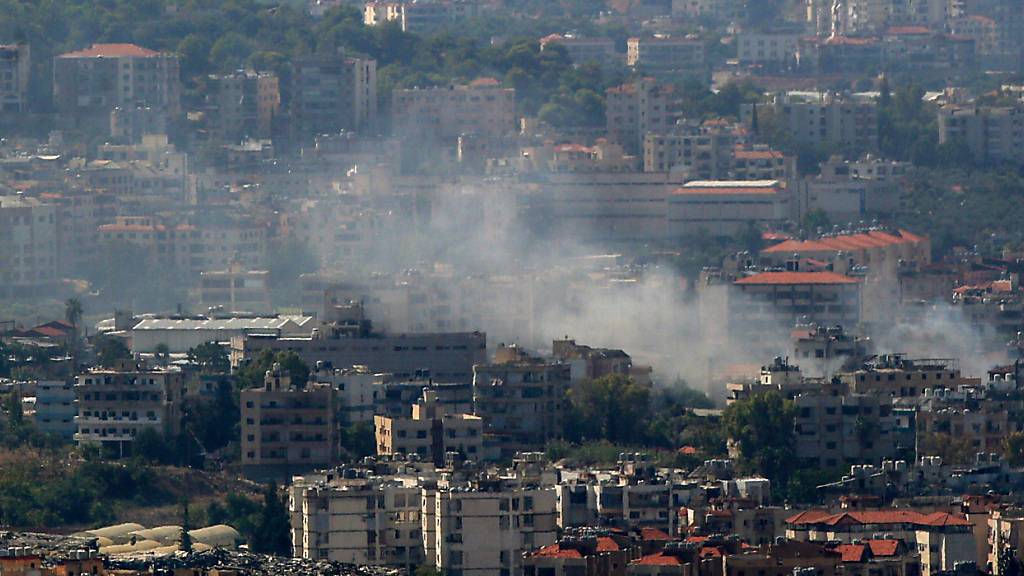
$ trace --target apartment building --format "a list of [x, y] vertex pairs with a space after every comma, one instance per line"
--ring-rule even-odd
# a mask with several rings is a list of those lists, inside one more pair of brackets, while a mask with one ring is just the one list
[[962, 376], [958, 361], [951, 359], [910, 359], [901, 354], [884, 354], [864, 364], [859, 370], [838, 374], [840, 379], [852, 392], [882, 394], [892, 398], [910, 398], [924, 395], [927, 391], [947, 388], [955, 390], [961, 387], [978, 387], [981, 383], [980, 378], [966, 377]]
[[486, 362], [486, 335], [478, 332], [426, 333], [385, 333], [375, 332], [370, 321], [365, 318], [361, 305], [333, 306], [330, 316], [322, 316], [322, 323], [310, 337], [295, 337], [251, 335], [231, 338], [231, 365], [237, 366], [256, 357], [264, 349], [296, 352], [310, 367], [320, 362], [339, 367], [364, 366], [373, 371], [393, 374], [398, 379], [412, 378], [418, 373], [445, 382], [472, 382], [472, 366]]
[[681, 186], [686, 179], [683, 174], [624, 172], [595, 172], [591, 173], [556, 173], [532, 175], [520, 178], [518, 204], [521, 220], [538, 234], [544, 234], [556, 229], [574, 236], [582, 241], [610, 241], [639, 242], [663, 239], [666, 233], [666, 204], [671, 191]]
[[453, 144], [461, 134], [473, 134], [480, 137], [500, 139], [514, 135], [516, 128], [515, 89], [503, 87], [494, 79], [479, 79], [467, 85], [456, 85], [428, 88], [396, 89], [392, 95], [392, 133], [402, 136], [432, 136]]
[[691, 181], [676, 189], [668, 198], [667, 225], [667, 235], [671, 237], [682, 237], [709, 233], [721, 236], [733, 235], [742, 230], [752, 222], [758, 225], [778, 225], [790, 217], [792, 206], [788, 192], [782, 183], [776, 180], [758, 180], [744, 181], [721, 180], [717, 181]]
[[326, 467], [334, 463], [338, 456], [340, 447], [337, 417], [338, 405], [333, 387], [313, 383], [304, 387], [294, 385], [288, 372], [276, 364], [265, 374], [263, 387], [243, 389], [240, 396], [241, 420], [241, 464], [249, 475], [270, 476], [280, 473], [286, 474]]
[[375, 26], [390, 22], [399, 25], [404, 32], [423, 34], [431, 33], [451, 24], [477, 15], [481, 7], [478, 3], [461, 0], [426, 2], [410, 2], [406, 1], [394, 2], [371, 1], [363, 5], [364, 25]]
[[591, 38], [569, 35], [552, 34], [540, 39], [540, 45], [541, 51], [556, 46], [564, 48], [574, 66], [580, 66], [584, 64], [596, 64], [606, 69], [621, 66], [624, 62], [621, 53], [616, 52], [614, 40], [607, 38]]
[[58, 233], [59, 228], [57, 207], [37, 198], [19, 196], [0, 196], [0, 295], [11, 296], [46, 291], [56, 286], [59, 281]]
[[855, 94], [809, 93], [790, 92], [785, 94], [776, 95], [771, 103], [746, 105], [743, 110], [744, 120], [751, 128], [761, 129], [770, 124], [788, 136], [795, 143], [821, 148], [857, 153], [875, 151], [878, 146], [878, 114], [876, 101], [871, 97]]
[[737, 329], [745, 325], [749, 330], [758, 325], [770, 330], [782, 326], [795, 324], [797, 320], [806, 319], [828, 325], [833, 324], [856, 326], [861, 317], [861, 283], [854, 278], [834, 272], [824, 271], [807, 272], [797, 271], [768, 271], [741, 277], [733, 282], [734, 291], [730, 294], [729, 303], [730, 326]]
[[784, 67], [795, 63], [799, 34], [784, 33], [745, 32], [737, 36], [737, 58], [741, 64], [758, 64], [777, 67]]
[[219, 214], [198, 214], [189, 221], [173, 221], [159, 217], [141, 216], [118, 216], [113, 223], [101, 225], [98, 230], [101, 243], [125, 243], [138, 246], [152, 263], [172, 269], [194, 278], [206, 271], [224, 270], [235, 264], [250, 269], [262, 269], [265, 264], [267, 245], [267, 232], [266, 227], [248, 218]]
[[0, 45], [0, 114], [7, 115], [25, 113], [29, 111], [29, 92], [31, 65], [30, 50], [28, 44], [15, 44], [11, 45]]
[[795, 256], [827, 262], [838, 262], [840, 252], [848, 264], [873, 269], [878, 273], [896, 269], [899, 261], [917, 263], [921, 265], [931, 264], [931, 248], [929, 239], [904, 229], [893, 229], [873, 228], [822, 236], [816, 239], [798, 240], [794, 239], [786, 240], [768, 247], [761, 251], [760, 256], [773, 266], [782, 266]]
[[606, 92], [606, 128], [609, 139], [623, 146], [627, 153], [637, 155], [643, 151], [644, 136], [648, 133], [663, 134], [669, 132], [671, 128], [682, 115], [677, 94], [672, 86], [660, 83], [652, 78], [642, 78], [630, 83], [610, 88]]
[[266, 72], [238, 71], [230, 74], [210, 75], [207, 79], [208, 91], [205, 110], [212, 139], [221, 141], [238, 142], [249, 138], [262, 139], [271, 139], [274, 119], [280, 114], [281, 99], [279, 81], [276, 74]]
[[569, 576], [573, 574], [616, 576], [625, 576], [628, 562], [641, 556], [639, 548], [628, 536], [608, 530], [594, 529], [578, 529], [569, 531], [556, 543], [526, 554], [523, 561], [523, 576]]
[[234, 260], [226, 269], [201, 271], [199, 283], [199, 301], [206, 309], [217, 308], [230, 312], [243, 312], [268, 314], [273, 311], [270, 299], [270, 292], [268, 283], [269, 270], [249, 270]]
[[74, 382], [62, 380], [43, 380], [35, 383], [35, 408], [34, 423], [37, 429], [41, 432], [54, 435], [67, 440], [73, 440], [77, 429], [76, 419], [77, 411], [75, 400]]
[[[465, 482], [439, 482], [436, 490], [431, 499], [434, 507], [432, 513], [424, 512], [424, 524], [434, 523], [433, 566], [445, 573], [461, 573], [467, 576], [502, 576], [522, 573], [523, 552], [554, 544], [557, 539], [557, 521], [555, 490], [551, 487], [532, 486], [513, 479], [481, 477]], [[431, 564], [429, 556], [426, 564]]]
[[738, 125], [721, 121], [710, 120], [699, 123], [679, 120], [662, 131], [647, 131], [643, 135], [643, 168], [645, 172], [670, 172], [684, 174], [688, 179], [709, 180], [726, 178], [732, 165], [734, 152], [745, 136], [745, 129]]
[[517, 452], [543, 448], [548, 442], [561, 438], [562, 434], [565, 397], [571, 382], [571, 365], [550, 362], [534, 357], [514, 346], [497, 348], [493, 363], [473, 366], [474, 414], [483, 418], [484, 430], [489, 442], [497, 442], [503, 455], [513, 455]]
[[150, 429], [169, 439], [181, 432], [182, 406], [186, 392], [185, 378], [181, 371], [168, 369], [152, 370], [130, 361], [123, 361], [111, 369], [94, 369], [77, 376], [74, 391], [77, 415], [74, 420], [77, 430], [74, 437], [79, 446], [98, 445], [108, 454], [115, 457], [132, 455], [132, 443], [141, 431]]
[[594, 379], [612, 375], [621, 375], [643, 381], [648, 374], [648, 367], [634, 366], [631, 357], [625, 351], [618, 349], [596, 348], [578, 343], [572, 339], [557, 339], [552, 342], [552, 358], [570, 366], [570, 378], [572, 383], [587, 379]]
[[747, 180], [753, 181], [764, 180], [789, 181], [796, 174], [795, 157], [787, 157], [780, 151], [774, 150], [764, 145], [752, 145], [754, 146], [737, 147], [732, 151], [731, 164], [728, 178], [742, 181]]
[[414, 471], [386, 476], [373, 476], [363, 471], [355, 469], [296, 477], [290, 489], [289, 508], [291, 516], [293, 553], [295, 557], [363, 565], [417, 566], [424, 562], [421, 510], [422, 488]]
[[893, 411], [892, 398], [876, 394], [835, 394], [828, 391], [802, 393], [794, 399], [797, 412], [794, 428], [796, 456], [802, 460], [825, 469], [854, 464], [872, 463], [914, 453], [916, 437], [914, 429], [901, 428], [899, 420]]
[[145, 106], [158, 110], [165, 116], [175, 116], [181, 112], [181, 89], [178, 55], [158, 52], [130, 44], [93, 44], [91, 47], [57, 56], [53, 64], [54, 104], [62, 120], [67, 126], [81, 128], [93, 125], [107, 127], [111, 111], [117, 107]]
[[973, 531], [975, 526], [964, 516], [938, 511], [927, 514], [913, 510], [851, 510], [832, 513], [824, 510], [807, 510], [787, 519], [787, 537], [804, 542], [817, 542], [836, 541], [847, 543], [863, 540], [874, 533], [892, 534], [895, 539], [903, 540], [920, 555], [920, 569], [922, 576], [933, 576], [952, 570], [957, 563], [978, 562]]
[[348, 57], [340, 55], [298, 58], [292, 65], [291, 95], [290, 108], [293, 136], [300, 142], [312, 141], [314, 137], [323, 134], [335, 134], [343, 130], [358, 131], [375, 124], [377, 116], [377, 60]]
[[819, 209], [837, 221], [858, 221], [875, 214], [886, 216], [895, 213], [903, 208], [903, 180], [909, 173], [910, 164], [903, 162], [887, 161], [869, 156], [858, 161], [845, 161], [836, 156], [821, 165], [821, 174], [792, 183], [795, 191], [799, 214], [803, 215]]
[[677, 82], [688, 79], [705, 80], [708, 74], [704, 42], [697, 38], [656, 35], [652, 37], [635, 37], [627, 39], [627, 49], [626, 64], [642, 74], [651, 75], [664, 81]]
[[939, 143], [964, 143], [970, 151], [975, 162], [996, 164], [1005, 163], [1019, 163], [1024, 151], [1024, 105], [999, 107], [993, 106], [975, 106], [970, 108], [951, 105], [942, 107], [938, 111]]
[[449, 414], [439, 402], [436, 391], [425, 389], [421, 400], [412, 405], [411, 417], [396, 418], [378, 415], [374, 416], [375, 434], [378, 455], [392, 456], [396, 454], [415, 455], [433, 462], [438, 467], [445, 465], [447, 453], [456, 453], [466, 459], [477, 460], [483, 457], [483, 419], [478, 416], [469, 414]]

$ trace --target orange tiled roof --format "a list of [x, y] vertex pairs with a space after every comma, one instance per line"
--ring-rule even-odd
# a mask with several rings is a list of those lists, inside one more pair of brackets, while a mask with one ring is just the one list
[[534, 556], [541, 557], [568, 558], [582, 558], [583, 556], [578, 550], [569, 548], [567, 549], [562, 549], [559, 544], [555, 544], [543, 547], [533, 554]]
[[660, 529], [654, 528], [641, 528], [641, 539], [644, 541], [671, 541], [672, 537]]
[[868, 548], [862, 544], [843, 544], [836, 547], [836, 549], [841, 555], [841, 562], [861, 562], [865, 560], [866, 552]]
[[613, 538], [606, 536], [600, 536], [597, 540], [597, 545], [596, 552], [612, 552], [621, 550], [620, 546]]
[[890, 510], [848, 511], [832, 514], [822, 511], [807, 511], [789, 518], [785, 521], [790, 524], [801, 525], [813, 525], [818, 524], [830, 526], [839, 526], [855, 524], [909, 524], [921, 526], [971, 526], [970, 522], [966, 518], [945, 512], [937, 512], [926, 515], [916, 511], [892, 509]]
[[857, 280], [841, 274], [826, 271], [816, 272], [797, 272], [764, 272], [742, 278], [735, 281], [736, 285], [820, 285], [857, 284]]
[[902, 26], [900, 27], [892, 27], [887, 32], [888, 35], [926, 35], [932, 33], [927, 27], [919, 26]]
[[676, 556], [659, 553], [657, 554], [648, 555], [632, 562], [630, 564], [639, 565], [670, 566], [683, 565], [682, 560]]
[[872, 555], [882, 557], [895, 556], [898, 550], [900, 542], [899, 540], [889, 539], [880, 539], [878, 540], [868, 540], [867, 544], [870, 548]]
[[829, 252], [847, 251], [881, 247], [897, 244], [916, 243], [923, 241], [922, 237], [901, 229], [898, 236], [888, 232], [876, 230], [861, 233], [847, 234], [830, 237], [825, 237], [814, 240], [804, 240], [790, 239], [766, 248], [761, 252], [770, 253]]
[[741, 148], [736, 148], [733, 155], [738, 159], [754, 160], [775, 159], [783, 158], [783, 154], [781, 152], [773, 150], [749, 150]]
[[161, 54], [155, 51], [132, 44], [124, 43], [117, 44], [94, 44], [90, 47], [82, 50], [66, 53], [60, 56], [62, 58], [83, 58], [106, 57], [152, 57]]

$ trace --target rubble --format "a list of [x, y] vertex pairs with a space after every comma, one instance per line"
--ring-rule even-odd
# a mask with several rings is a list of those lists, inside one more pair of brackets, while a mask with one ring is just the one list
[[143, 571], [153, 574], [171, 574], [180, 569], [190, 569], [207, 570], [215, 568], [222, 570], [231, 570], [245, 575], [288, 576], [406, 576], [406, 571], [398, 568], [371, 566], [360, 566], [328, 561], [321, 561], [299, 558], [289, 558], [258, 554], [246, 551], [234, 551], [221, 549], [199, 552], [179, 552], [165, 556], [154, 556], [143, 553], [107, 559], [107, 569]]

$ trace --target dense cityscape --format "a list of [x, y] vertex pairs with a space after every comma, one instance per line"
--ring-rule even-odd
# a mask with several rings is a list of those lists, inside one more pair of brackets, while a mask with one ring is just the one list
[[0, 0], [0, 576], [1024, 576], [1024, 122], [1024, 0]]

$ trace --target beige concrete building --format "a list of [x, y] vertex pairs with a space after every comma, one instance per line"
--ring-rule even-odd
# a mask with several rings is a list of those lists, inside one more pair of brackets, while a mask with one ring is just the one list
[[467, 459], [478, 460], [483, 457], [483, 419], [478, 416], [467, 414], [447, 414], [443, 405], [438, 403], [436, 392], [428, 389], [423, 391], [423, 398], [412, 406], [411, 418], [395, 418], [378, 415], [374, 416], [376, 444], [378, 455], [413, 454], [433, 462], [438, 467], [445, 465], [447, 453], [454, 452]]
[[744, 32], [737, 36], [737, 58], [741, 64], [760, 64], [776, 66], [784, 66], [795, 63], [799, 34], [775, 33]]
[[250, 335], [243, 337], [233, 337], [231, 341], [231, 363], [236, 367], [254, 358], [264, 349], [296, 352], [310, 367], [322, 362], [334, 367], [365, 366], [374, 372], [389, 373], [398, 379], [431, 378], [444, 382], [472, 382], [472, 366], [486, 361], [486, 335], [480, 332], [402, 333], [383, 333], [374, 331], [372, 324], [365, 316], [361, 305], [341, 305], [331, 304], [327, 315], [321, 316], [321, 323], [309, 337], [295, 337]]
[[649, 74], [666, 81], [677, 82], [688, 79], [706, 80], [707, 66], [704, 42], [698, 38], [663, 36], [651, 37], [634, 37], [627, 40], [626, 64], [643, 74]]
[[227, 269], [203, 271], [200, 273], [199, 288], [199, 301], [205, 308], [219, 308], [229, 312], [245, 312], [259, 314], [267, 314], [272, 312], [268, 282], [269, 274], [268, 270], [248, 270], [238, 262], [232, 262]]
[[830, 325], [856, 326], [861, 317], [861, 282], [851, 277], [833, 272], [774, 271], [757, 273], [734, 280], [729, 299], [730, 328], [737, 329], [754, 330], [756, 325], [768, 330], [776, 330], [781, 326], [791, 326], [799, 320], [804, 319]]
[[238, 71], [233, 73], [220, 75], [210, 75], [207, 79], [209, 90], [206, 100], [206, 116], [214, 139], [226, 141], [238, 142], [248, 138], [263, 139], [271, 138], [274, 119], [280, 114], [281, 97], [278, 77], [274, 74], [265, 72]]
[[502, 138], [512, 136], [516, 130], [515, 89], [503, 87], [494, 79], [479, 79], [467, 85], [454, 85], [430, 88], [396, 89], [392, 95], [392, 132], [399, 135], [432, 136], [455, 144], [457, 138], [464, 133], [474, 134], [481, 137]]
[[923, 396], [928, 390], [948, 388], [954, 390], [962, 386], [973, 387], [980, 386], [981, 382], [980, 378], [966, 377], [962, 376], [958, 362], [951, 359], [910, 359], [898, 354], [886, 354], [879, 357], [859, 370], [838, 375], [842, 382], [853, 392], [862, 393], [884, 394], [891, 398], [899, 398]]
[[107, 128], [110, 112], [117, 107], [142, 105], [158, 110], [169, 117], [180, 113], [181, 84], [179, 76], [179, 60], [176, 54], [158, 52], [130, 44], [95, 44], [88, 48], [60, 55], [54, 59], [53, 73], [54, 85], [54, 104], [63, 122], [72, 127], [83, 127], [96, 124]]
[[557, 521], [555, 490], [551, 487], [536, 487], [498, 478], [482, 478], [468, 483], [440, 482], [431, 500], [434, 507], [432, 514], [424, 513], [423, 521], [434, 525], [433, 566], [447, 574], [460, 573], [466, 576], [504, 576], [522, 573], [523, 552], [554, 544], [557, 539]]
[[421, 487], [415, 474], [400, 474], [383, 478], [353, 474], [346, 478], [343, 471], [296, 477], [290, 489], [289, 507], [291, 516], [293, 554], [297, 557], [361, 565], [417, 566], [424, 561], [421, 513]]
[[857, 94], [811, 93], [791, 92], [775, 96], [772, 102], [765, 104], [751, 104], [744, 107], [743, 114], [746, 124], [760, 131], [770, 126], [788, 136], [793, 142], [810, 146], [854, 153], [872, 152], [878, 148], [878, 112], [877, 103], [872, 96]]
[[54, 288], [59, 281], [58, 238], [59, 227], [57, 206], [33, 198], [18, 196], [0, 196], [0, 295], [10, 296], [22, 294], [36, 293]]
[[708, 233], [720, 236], [734, 235], [752, 223], [763, 226], [779, 224], [790, 217], [792, 205], [785, 186], [777, 180], [725, 181], [692, 181], [675, 190], [668, 199], [667, 226], [667, 235], [671, 237], [682, 237]]
[[726, 178], [731, 168], [735, 148], [745, 137], [745, 129], [738, 124], [721, 121], [710, 120], [698, 123], [689, 121], [678, 120], [664, 131], [648, 131], [643, 136], [643, 168], [645, 172], [670, 172], [684, 174], [687, 179], [710, 180]]
[[75, 440], [80, 445], [99, 445], [108, 454], [116, 457], [132, 455], [132, 443], [142, 430], [150, 429], [169, 439], [181, 432], [182, 405], [187, 391], [183, 373], [178, 370], [150, 370], [131, 361], [124, 361], [112, 369], [95, 369], [77, 376], [74, 392], [77, 412]]
[[562, 437], [565, 396], [570, 386], [571, 368], [570, 364], [552, 363], [534, 357], [514, 346], [497, 348], [493, 363], [474, 366], [473, 388], [474, 392], [474, 413], [483, 419], [489, 442], [497, 442], [503, 455], [513, 455], [517, 452], [543, 448], [549, 442]]
[[277, 364], [266, 373], [263, 387], [246, 389], [241, 391], [241, 463], [246, 473], [255, 476], [271, 476], [280, 473], [287, 474], [331, 465], [336, 459], [340, 449], [337, 417], [338, 407], [334, 389], [329, 386], [311, 384], [301, 388], [292, 384], [291, 376]]
[[938, 110], [939, 144], [961, 142], [969, 148], [975, 161], [981, 163], [1017, 163], [1024, 154], [1024, 105], [1010, 107], [978, 106], [970, 107], [946, 106]]
[[568, 35], [552, 34], [540, 39], [540, 47], [542, 51], [551, 46], [559, 46], [564, 48], [570, 59], [575, 66], [586, 64], [597, 64], [606, 69], [621, 66], [625, 63], [623, 56], [615, 50], [615, 42], [610, 38], [591, 38]]
[[681, 112], [678, 101], [678, 96], [670, 85], [660, 84], [652, 78], [643, 78], [630, 83], [610, 88], [606, 92], [606, 128], [609, 139], [622, 145], [626, 152], [635, 155], [642, 153], [645, 134], [650, 132], [659, 134], [668, 132], [680, 117]]

